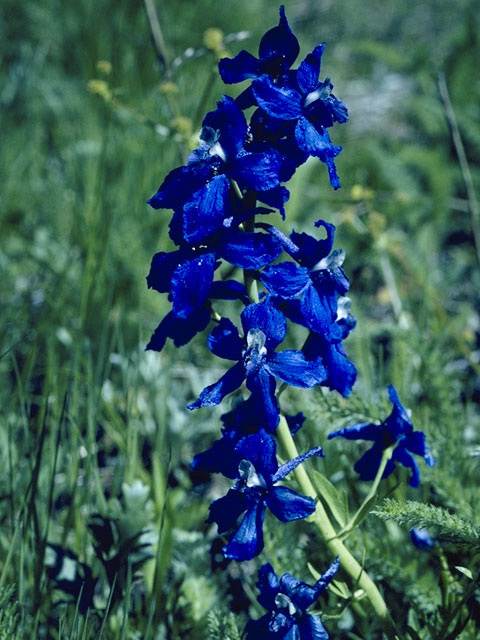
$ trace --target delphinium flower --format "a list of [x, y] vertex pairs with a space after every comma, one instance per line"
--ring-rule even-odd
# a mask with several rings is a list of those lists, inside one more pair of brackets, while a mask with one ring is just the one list
[[294, 350], [275, 351], [276, 347], [285, 339], [287, 329], [285, 317], [272, 303], [268, 296], [263, 302], [249, 305], [243, 310], [241, 315], [244, 337], [240, 337], [237, 328], [229, 319], [223, 317], [210, 334], [208, 342], [209, 349], [217, 356], [238, 361], [217, 382], [205, 388], [196, 401], [189, 405], [190, 409], [218, 405], [225, 396], [241, 386], [244, 380], [252, 395], [252, 400], [258, 413], [262, 416], [265, 427], [269, 429], [275, 428], [278, 421], [279, 408], [275, 394], [276, 379], [297, 387], [309, 388], [319, 384], [325, 379], [326, 373], [320, 358], [308, 361], [300, 351]]
[[[263, 523], [267, 507], [280, 521], [287, 522], [307, 517], [315, 511], [315, 501], [311, 497], [300, 495], [286, 486], [274, 486], [306, 459], [312, 456], [324, 456], [321, 447], [317, 447], [280, 466], [277, 464], [275, 440], [263, 430], [239, 440], [235, 447], [232, 463], [236, 465], [240, 456], [240, 462], [236, 473], [237, 481], [225, 496], [213, 502], [210, 507], [209, 521], [217, 523], [219, 533], [234, 530], [227, 545], [223, 548], [225, 557], [242, 561], [250, 559], [259, 554], [263, 548]], [[245, 512], [241, 522], [237, 524], [240, 516]]]
[[257, 586], [260, 592], [258, 602], [269, 612], [258, 620], [248, 622], [246, 629], [247, 640], [328, 640], [328, 635], [318, 615], [309, 614], [306, 610], [313, 605], [334, 577], [339, 567], [338, 557], [328, 568], [318, 581], [312, 586], [299, 580], [288, 573], [283, 574], [279, 580], [271, 564], [265, 564], [260, 568]]
[[410, 537], [412, 542], [414, 546], [423, 551], [431, 551], [435, 544], [435, 539], [426, 529], [422, 528], [414, 528], [410, 530]]
[[[356, 322], [349, 313], [348, 304], [344, 297], [349, 288], [349, 282], [342, 268], [345, 253], [340, 250], [332, 251], [335, 231], [335, 226], [320, 219], [314, 226], [325, 228], [328, 237], [319, 240], [305, 233], [292, 232], [289, 239], [271, 226], [270, 231], [281, 241], [286, 251], [296, 262], [282, 262], [265, 268], [261, 275], [261, 281], [275, 300], [281, 301], [281, 309], [291, 320], [308, 328], [312, 332], [303, 350], [308, 359], [321, 357], [328, 374], [324, 384], [346, 396], [350, 393], [356, 377], [356, 367], [347, 359], [341, 343]], [[338, 299], [342, 302], [339, 310]]]
[[373, 441], [373, 446], [355, 463], [354, 468], [359, 474], [361, 480], [374, 480], [380, 465], [384, 450], [393, 446], [392, 456], [387, 463], [382, 477], [386, 478], [393, 472], [397, 462], [411, 469], [412, 473], [409, 484], [413, 487], [418, 487], [420, 479], [420, 473], [417, 463], [412, 454], [423, 457], [428, 466], [433, 466], [435, 461], [426, 443], [426, 436], [423, 432], [414, 430], [413, 425], [407, 412], [400, 402], [397, 392], [391, 384], [388, 388], [389, 398], [393, 405], [392, 413], [379, 425], [368, 423], [356, 424], [329, 434], [328, 438], [341, 437], [351, 440], [364, 440]]

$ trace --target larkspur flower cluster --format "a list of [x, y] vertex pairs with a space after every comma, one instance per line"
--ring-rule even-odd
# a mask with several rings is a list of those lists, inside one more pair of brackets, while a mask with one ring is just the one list
[[[218, 381], [206, 387], [188, 409], [216, 406], [245, 383], [247, 397], [237, 398], [231, 410], [222, 416], [222, 436], [209, 449], [195, 456], [191, 467], [221, 473], [235, 482], [225, 496], [211, 503], [209, 521], [217, 524], [219, 534], [227, 534], [223, 552], [228, 559], [247, 561], [261, 553], [264, 545], [263, 525], [267, 509], [281, 523], [304, 519], [316, 512], [316, 500], [284, 486], [281, 481], [307, 458], [324, 456], [319, 445], [279, 466], [274, 437], [282, 415], [277, 383], [307, 389], [321, 385], [348, 397], [356, 380], [356, 368], [344, 352], [343, 341], [355, 326], [348, 297], [349, 281], [343, 270], [344, 252], [334, 249], [335, 226], [322, 220], [315, 223], [315, 234], [293, 231], [287, 236], [270, 221], [276, 211], [284, 218], [289, 193], [284, 184], [311, 155], [326, 165], [332, 188], [341, 187], [334, 162], [342, 148], [332, 143], [327, 129], [348, 119], [347, 107], [333, 94], [330, 79], [319, 80], [324, 43], [316, 48], [293, 70], [300, 48], [281, 6], [279, 24], [262, 36], [257, 57], [246, 51], [219, 61], [219, 73], [226, 84], [252, 81], [235, 100], [226, 94], [203, 119], [199, 147], [189, 155], [186, 165], [172, 170], [148, 203], [156, 209], [173, 209], [169, 235], [177, 249], [154, 255], [147, 279], [148, 287], [167, 294], [173, 306], [153, 334], [146, 348], [161, 351], [169, 337], [176, 346], [184, 345], [214, 322], [206, 343], [213, 354], [234, 363]], [[317, 640], [328, 637], [319, 617], [306, 612], [329, 583], [340, 565], [337, 558], [313, 588], [286, 573], [279, 580], [270, 564], [262, 565], [259, 576], [260, 602], [270, 613], [247, 626], [247, 638], [295, 638]], [[374, 440], [374, 447], [355, 465], [362, 479], [374, 479], [384, 448], [397, 441], [394, 459], [413, 468], [412, 484], [419, 483], [411, 452], [422, 455], [430, 462], [422, 433], [415, 432], [392, 387], [393, 414], [381, 425], [357, 425], [330, 435]], [[302, 349], [281, 349], [290, 322], [304, 327], [306, 337]], [[217, 312], [218, 300], [238, 301], [243, 307], [238, 324]], [[301, 413], [285, 417], [292, 436], [300, 429], [306, 417]], [[232, 278], [237, 268], [244, 271], [244, 283]], [[248, 122], [244, 110], [254, 108]], [[393, 458], [384, 475], [394, 470]]]

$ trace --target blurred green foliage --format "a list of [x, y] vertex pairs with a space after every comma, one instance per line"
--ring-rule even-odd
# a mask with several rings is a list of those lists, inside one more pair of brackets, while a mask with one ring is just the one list
[[[144, 344], [169, 307], [166, 298], [146, 289], [144, 278], [153, 252], [168, 249], [168, 212], [151, 210], [144, 202], [194, 145], [202, 118], [223, 92], [237, 94], [239, 87], [223, 87], [216, 75], [217, 56], [247, 48], [255, 52], [260, 35], [277, 21], [277, 5], [266, 0], [244, 0], [241, 5], [211, 0], [154, 2], [166, 45], [159, 56], [153, 45], [145, 6], [126, 0], [17, 2], [4, 0], [0, 6], [1, 246], [0, 371], [3, 377], [0, 408], [0, 636], [21, 638], [238, 638], [247, 612], [262, 615], [255, 601], [255, 564], [222, 566], [215, 530], [204, 524], [208, 504], [227, 486], [220, 479], [196, 485], [187, 463], [217, 436], [220, 411], [187, 414], [184, 407], [222, 368], [206, 354], [203, 337], [177, 352], [168, 345], [162, 354], [143, 353]], [[357, 326], [347, 345], [360, 373], [356, 391], [348, 402], [317, 390], [309, 395], [286, 392], [282, 401], [292, 410], [304, 409], [310, 418], [298, 438], [301, 449], [321, 442], [330, 430], [353, 422], [380, 418], [388, 408], [380, 388], [393, 381], [416, 422], [427, 434], [438, 463], [434, 470], [422, 469], [423, 488], [413, 493], [401, 472], [385, 484], [385, 496], [424, 500], [478, 527], [480, 361], [479, 268], [472, 229], [472, 208], [438, 89], [437, 74], [444, 73], [477, 194], [480, 180], [480, 17], [476, 1], [416, 1], [288, 0], [285, 9], [305, 53], [322, 39], [327, 42], [323, 73], [334, 78], [337, 95], [349, 106], [351, 123], [331, 135], [344, 149], [337, 162], [344, 189], [331, 192], [323, 166], [312, 161], [300, 168], [292, 183], [287, 225], [306, 230], [320, 217], [337, 224], [337, 246], [345, 248]], [[413, 550], [402, 528], [371, 516], [348, 542], [379, 583], [406, 638], [478, 638], [480, 606], [472, 581], [454, 567], [479, 568], [462, 546], [450, 545], [430, 555]], [[278, 530], [267, 521], [265, 560], [274, 562], [278, 573], [289, 571], [311, 581], [306, 562], [320, 572], [329, 560], [316, 538], [300, 522]], [[340, 577], [324, 605], [324, 621], [332, 638], [379, 638], [367, 605]], [[48, 542], [71, 552], [97, 579], [94, 609], [85, 614], [45, 573]], [[129, 542], [148, 531], [154, 557], [137, 562], [138, 545], [122, 555], [120, 592], [100, 560], [89, 522], [94, 513], [110, 519]], [[366, 492], [351, 469], [357, 451], [332, 441], [319, 466], [356, 509]], [[130, 506], [121, 487], [145, 487], [144, 503]], [[127, 523], [139, 512], [131, 534]], [[229, 36], [247, 30], [239, 41]]]

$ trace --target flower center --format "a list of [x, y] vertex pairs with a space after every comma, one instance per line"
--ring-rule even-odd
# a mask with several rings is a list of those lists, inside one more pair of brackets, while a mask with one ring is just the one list
[[278, 609], [287, 609], [289, 614], [289, 615], [293, 616], [298, 612], [294, 604], [288, 596], [282, 593], [278, 593], [275, 598], [275, 604]]
[[215, 130], [210, 127], [206, 126], [202, 128], [200, 138], [204, 144], [206, 144], [209, 148], [209, 155], [213, 156], [217, 156], [224, 162], [226, 162], [226, 153], [219, 141], [221, 133], [219, 130]]
[[345, 251], [341, 250], [335, 250], [328, 256], [322, 259], [313, 267], [311, 271], [329, 270], [333, 270], [337, 268], [342, 266], [345, 258]]
[[318, 88], [312, 92], [308, 93], [304, 100], [304, 108], [319, 100], [325, 100], [330, 96], [331, 90], [330, 78], [326, 78], [324, 83], [320, 84]]
[[256, 471], [255, 466], [249, 461], [243, 458], [239, 465], [239, 473], [241, 480], [243, 480], [246, 486], [250, 488], [257, 487], [266, 488], [266, 483], [262, 475]]
[[249, 330], [246, 338], [247, 346], [243, 353], [243, 360], [247, 373], [247, 374], [256, 370], [261, 364], [267, 352], [265, 345], [266, 340], [266, 336], [263, 331], [256, 327]]

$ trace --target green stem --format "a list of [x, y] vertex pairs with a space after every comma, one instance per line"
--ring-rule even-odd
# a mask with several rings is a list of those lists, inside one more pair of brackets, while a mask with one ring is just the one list
[[396, 444], [394, 444], [384, 450], [378, 470], [375, 478], [367, 495], [362, 504], [346, 526], [339, 532], [338, 536], [344, 540], [351, 532], [363, 519], [370, 509], [372, 501], [375, 499], [378, 487], [382, 478], [387, 464], [390, 459]]
[[[388, 638], [395, 638], [395, 631], [386, 604], [378, 588], [362, 567], [338, 537], [336, 532], [329, 519], [325, 508], [319, 499], [316, 491], [304, 467], [300, 465], [295, 471], [296, 478], [304, 494], [316, 500], [316, 512], [308, 519], [317, 526], [331, 552], [340, 559], [341, 567], [351, 576], [355, 583], [365, 592], [373, 607], [380, 623]], [[277, 436], [288, 457], [293, 458], [299, 455], [284, 416], [280, 416], [280, 420], [277, 432]]]

